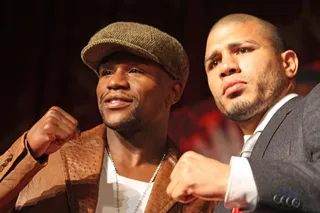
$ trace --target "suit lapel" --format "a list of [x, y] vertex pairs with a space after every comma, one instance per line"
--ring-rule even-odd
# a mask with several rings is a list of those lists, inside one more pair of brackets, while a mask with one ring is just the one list
[[272, 138], [282, 122], [283, 122], [287, 115], [291, 112], [296, 103], [302, 98], [298, 96], [298, 97], [293, 98], [290, 100], [285, 104], [276, 112], [262, 132], [256, 143], [254, 147], [250, 158], [261, 158], [263, 157], [268, 146]]
[[167, 195], [166, 190], [167, 187], [170, 182], [170, 176], [172, 171], [174, 167], [177, 162], [178, 157], [177, 149], [176, 149], [171, 146], [173, 142], [169, 141], [168, 140], [169, 147], [167, 155], [164, 160], [162, 165], [156, 178], [145, 210], [145, 213], [163, 213], [168, 211], [176, 202], [176, 201], [171, 198], [171, 197]]
[[66, 187], [70, 211], [73, 213], [88, 213], [86, 212], [94, 213], [95, 211], [98, 199], [99, 185], [100, 175], [102, 167], [104, 151], [104, 143], [103, 136], [105, 133], [105, 128], [103, 124], [93, 129], [83, 133], [79, 139], [75, 141], [65, 145], [61, 151], [61, 156], [64, 163], [64, 170], [66, 183]]

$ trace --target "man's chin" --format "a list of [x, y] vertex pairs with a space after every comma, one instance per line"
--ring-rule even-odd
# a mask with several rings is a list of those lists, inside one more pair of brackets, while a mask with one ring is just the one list
[[222, 112], [226, 117], [230, 119], [238, 122], [245, 121], [249, 120], [252, 116], [256, 110], [254, 109], [257, 108], [251, 105], [253, 104], [249, 101], [241, 100], [234, 100], [230, 107], [229, 108], [225, 108]]
[[129, 131], [133, 131], [139, 129], [141, 123], [136, 120], [132, 119], [129, 120], [125, 120], [111, 121], [106, 121], [105, 119], [104, 123], [107, 128], [120, 132]]

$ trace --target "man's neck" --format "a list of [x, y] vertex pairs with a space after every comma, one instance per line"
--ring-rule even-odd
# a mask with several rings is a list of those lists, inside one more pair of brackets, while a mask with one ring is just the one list
[[113, 130], [107, 128], [106, 135], [106, 142], [115, 165], [117, 169], [119, 175], [139, 181], [148, 182], [153, 175], [161, 160], [167, 152], [167, 131], [161, 131], [160, 128], [153, 131], [148, 127], [148, 131], [135, 133], [129, 138], [125, 137], [117, 132]]
[[244, 135], [251, 135], [256, 131], [262, 131], [273, 116], [276, 112], [280, 108], [287, 102], [291, 99], [298, 95], [294, 93], [290, 93], [283, 96], [275, 102], [272, 106], [265, 110], [263, 112], [256, 115], [249, 119], [249, 120], [241, 122], [237, 122]]
[[131, 166], [138, 166], [142, 164], [157, 164], [162, 157], [165, 151], [166, 151], [167, 133], [166, 129], [158, 127], [159, 128], [149, 128], [144, 131], [140, 131], [130, 135], [130, 137], [124, 134], [111, 129], [107, 128], [106, 135], [106, 141], [108, 144], [111, 153], [115, 159], [119, 158], [121, 161], [125, 161]]
[[266, 111], [263, 112], [258, 114], [248, 120], [244, 121], [241, 121], [237, 122], [241, 130], [244, 135], [252, 135], [254, 132], [256, 128], [266, 112]]

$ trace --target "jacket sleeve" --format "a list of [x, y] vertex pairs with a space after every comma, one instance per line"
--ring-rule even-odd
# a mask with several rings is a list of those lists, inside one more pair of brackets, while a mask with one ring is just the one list
[[41, 163], [33, 158], [28, 149], [25, 142], [26, 132], [20, 138], [15, 141], [12, 145], [4, 154], [0, 156], [0, 213], [5, 212], [13, 212], [15, 202], [20, 192], [32, 179], [47, 163], [47, 158]]
[[299, 212], [312, 213], [320, 211], [320, 125], [320, 83], [306, 98], [304, 109], [302, 116], [302, 122], [301, 126], [302, 130], [302, 144], [304, 155], [308, 156], [308, 159], [301, 161], [286, 161], [261, 159], [261, 160], [249, 160], [257, 186], [258, 192], [258, 205], [254, 212], [259, 212], [267, 210], [279, 212]]

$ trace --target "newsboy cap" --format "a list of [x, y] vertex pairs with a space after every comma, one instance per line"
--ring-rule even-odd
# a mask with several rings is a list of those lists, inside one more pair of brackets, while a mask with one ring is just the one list
[[93, 35], [86, 46], [85, 46], [81, 52], [81, 57], [84, 63], [98, 74], [98, 66], [103, 58], [110, 55], [115, 52], [122, 51], [128, 52], [141, 57], [145, 58], [162, 65], [169, 74], [176, 79], [180, 80], [183, 85], [184, 86], [187, 81], [189, 73], [189, 63], [187, 55], [184, 49], [177, 39], [162, 31], [152, 26], [133, 22], [115, 22], [108, 25]]

